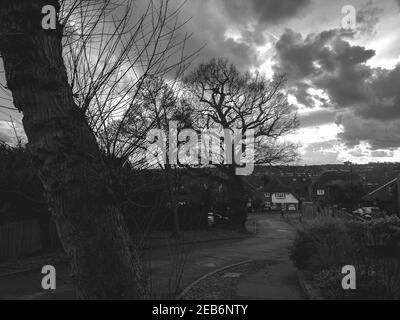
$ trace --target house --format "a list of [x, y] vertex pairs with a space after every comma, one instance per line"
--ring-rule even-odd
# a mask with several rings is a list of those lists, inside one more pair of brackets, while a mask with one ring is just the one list
[[323, 173], [310, 185], [310, 197], [314, 203], [318, 203], [322, 205], [328, 204], [333, 205], [349, 206], [349, 207], [358, 202], [359, 197], [364, 193], [362, 190], [362, 180], [360, 176], [353, 172], [343, 172], [335, 170], [331, 170]]
[[399, 178], [395, 178], [382, 185], [370, 192], [362, 198], [362, 204], [365, 206], [369, 206], [378, 207], [382, 210], [384, 210], [389, 214], [398, 214], [398, 188]]
[[268, 210], [285, 211], [299, 211], [299, 201], [297, 197], [289, 186], [283, 185], [278, 178], [272, 178], [267, 180], [264, 185], [258, 192], [262, 195], [263, 207]]

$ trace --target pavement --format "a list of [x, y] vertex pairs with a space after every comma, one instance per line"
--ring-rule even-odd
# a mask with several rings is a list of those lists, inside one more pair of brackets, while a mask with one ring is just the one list
[[[257, 222], [257, 235], [252, 237], [194, 244], [165, 248], [160, 248], [149, 251], [145, 258], [146, 263], [151, 271], [152, 289], [155, 299], [170, 298], [191, 283], [206, 274], [224, 267], [248, 260], [267, 260], [271, 266], [266, 270], [243, 276], [240, 281], [236, 293], [238, 299], [280, 299], [285, 300], [304, 299], [296, 278], [296, 270], [289, 259], [288, 247], [295, 236], [294, 227], [285, 222], [279, 215], [267, 214], [256, 216]], [[0, 299], [74, 299], [73, 291], [71, 287], [68, 266], [62, 263], [55, 266], [57, 271], [57, 289], [52, 292], [44, 292], [41, 287], [42, 275], [39, 270], [35, 270], [0, 278]], [[255, 228], [252, 224], [249, 228]]]
[[305, 296], [301, 288], [299, 287], [296, 268], [292, 264], [285, 261], [280, 261], [274, 263], [265, 269], [245, 276], [240, 279], [236, 292], [236, 298], [239, 300], [304, 300]]

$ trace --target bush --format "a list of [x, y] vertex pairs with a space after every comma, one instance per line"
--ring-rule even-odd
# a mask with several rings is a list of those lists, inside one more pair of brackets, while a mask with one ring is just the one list
[[34, 168], [27, 150], [22, 147], [12, 147], [0, 142], [0, 223], [4, 223], [26, 219], [37, 218], [47, 219], [49, 215], [42, 186]]
[[[300, 269], [314, 274], [315, 284], [328, 299], [400, 299], [400, 219], [396, 217], [373, 220], [369, 222], [360, 222], [336, 219], [320, 220], [305, 224], [297, 231], [297, 236], [291, 249], [291, 258], [296, 266]], [[357, 291], [346, 291], [342, 289], [341, 282], [343, 277], [341, 270], [344, 265], [352, 265], [356, 267]]]
[[335, 266], [345, 265], [350, 253], [351, 244], [351, 240], [346, 231], [343, 220], [327, 219], [325, 220], [317, 220], [303, 225], [302, 229], [297, 232], [297, 236], [291, 249], [291, 258], [298, 269], [307, 270], [316, 273]]
[[317, 250], [315, 245], [313, 242], [312, 238], [309, 233], [304, 230], [299, 230], [297, 233], [296, 238], [290, 250], [290, 257], [293, 262], [297, 268], [301, 270], [305, 270], [309, 269], [310, 261], [311, 257], [314, 256]]
[[390, 299], [391, 297], [387, 295], [384, 276], [373, 267], [364, 268], [366, 266], [355, 266], [356, 270], [358, 270], [356, 280], [356, 290], [344, 290], [341, 284], [343, 276], [341, 273], [341, 268], [334, 268], [322, 271], [314, 276], [314, 284], [323, 294], [324, 298], [334, 300], [362, 300], [360, 299], [368, 300], [372, 299], [376, 300], [385, 299]]

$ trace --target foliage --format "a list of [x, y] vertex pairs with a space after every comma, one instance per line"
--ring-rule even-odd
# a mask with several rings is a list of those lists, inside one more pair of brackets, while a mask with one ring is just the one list
[[[319, 220], [309, 223], [304, 223], [298, 231], [297, 236], [291, 249], [291, 258], [299, 269], [314, 274], [315, 284], [322, 292], [325, 297], [331, 299], [396, 299], [400, 298], [400, 220], [397, 216], [365, 222], [343, 220], [337, 219]], [[357, 290], [351, 291], [342, 290], [341, 281], [343, 277], [341, 270], [344, 265], [352, 265], [356, 267]]]
[[33, 168], [33, 165], [26, 149], [20, 146], [12, 147], [4, 143], [0, 143], [0, 222], [3, 223], [20, 219], [47, 216], [49, 215], [45, 201], [42, 186], [38, 177]]
[[334, 268], [322, 271], [314, 276], [315, 282], [315, 286], [323, 293], [325, 298], [335, 300], [348, 300], [371, 299], [382, 299], [389, 298], [386, 293], [384, 277], [381, 273], [377, 272], [374, 267], [365, 268], [364, 266], [355, 266], [356, 270], [361, 270], [357, 274], [357, 290], [343, 290], [341, 283], [343, 276], [340, 268]]
[[346, 231], [345, 227], [340, 220], [331, 219], [323, 220], [321, 219], [305, 224], [302, 229], [298, 231], [296, 239], [291, 250], [291, 257], [295, 264], [300, 269], [305, 269], [313, 272], [317, 272], [335, 266], [345, 265], [348, 257], [350, 254], [351, 240]]

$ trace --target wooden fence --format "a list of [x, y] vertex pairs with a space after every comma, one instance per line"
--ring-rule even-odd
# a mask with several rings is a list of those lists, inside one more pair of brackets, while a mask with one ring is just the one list
[[310, 203], [304, 203], [301, 208], [302, 218], [306, 220], [310, 220], [328, 218], [339, 218], [349, 220], [358, 220], [363, 221], [365, 220], [361, 218], [339, 209], [331, 207], [320, 208], [318, 209], [314, 204]]
[[0, 262], [16, 259], [24, 255], [32, 254], [41, 250], [42, 249], [41, 236], [41, 231], [40, 226], [37, 220], [26, 220], [22, 221], [14, 222], [8, 224], [0, 225]]

